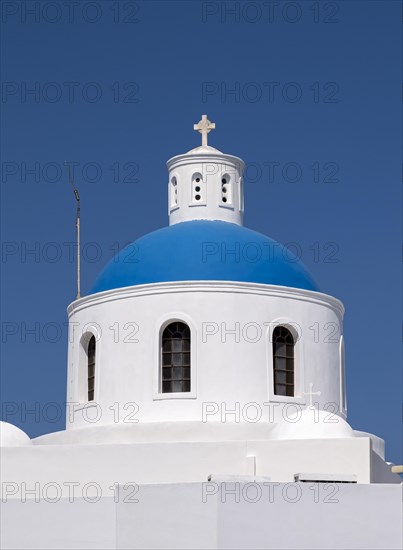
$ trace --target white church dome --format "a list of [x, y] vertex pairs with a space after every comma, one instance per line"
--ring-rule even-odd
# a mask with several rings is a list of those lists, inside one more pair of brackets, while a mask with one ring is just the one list
[[23, 446], [32, 444], [32, 442], [28, 435], [22, 430], [16, 426], [7, 422], [0, 421], [0, 447], [6, 447]]
[[271, 438], [279, 440], [290, 439], [313, 439], [346, 438], [355, 437], [353, 430], [347, 422], [339, 416], [329, 411], [321, 410], [314, 407], [307, 407], [302, 410], [297, 408], [291, 413], [284, 415], [282, 420], [274, 427], [271, 433]]
[[[202, 134], [202, 145], [169, 159], [167, 163], [169, 173], [168, 192], [168, 205], [170, 225], [147, 234], [128, 245], [109, 261], [97, 278], [89, 294], [94, 294], [122, 288], [150, 284], [185, 281], [225, 281], [271, 285], [319, 292], [319, 287], [300, 259], [286, 247], [266, 236], [243, 226], [243, 162], [240, 158], [223, 153], [207, 144], [207, 134], [216, 126], [203, 115], [201, 121], [193, 127]], [[216, 252], [207, 254], [210, 246]], [[133, 250], [137, 252], [133, 260]]]

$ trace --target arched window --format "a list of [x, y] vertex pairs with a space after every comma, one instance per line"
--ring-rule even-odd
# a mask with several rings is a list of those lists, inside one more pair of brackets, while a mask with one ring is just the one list
[[294, 396], [294, 338], [291, 332], [284, 326], [278, 326], [274, 328], [272, 340], [273, 342], [273, 366], [274, 388], [274, 394], [285, 396]]
[[96, 346], [96, 342], [95, 337], [96, 336], [92, 335], [88, 343], [87, 354], [87, 359], [88, 381], [88, 401], [94, 400], [95, 375], [95, 366]]
[[176, 321], [168, 325], [164, 330], [162, 335], [161, 364], [161, 385], [162, 393], [183, 392], [191, 392], [190, 367], [190, 328], [183, 322]]

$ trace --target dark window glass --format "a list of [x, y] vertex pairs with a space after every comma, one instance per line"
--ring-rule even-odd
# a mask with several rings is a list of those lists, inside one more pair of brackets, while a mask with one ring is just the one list
[[161, 355], [162, 353], [161, 368], [161, 372], [162, 393], [183, 392], [190, 392], [191, 385], [190, 376], [190, 329], [185, 323], [179, 322], [173, 322], [164, 329], [162, 337]]
[[293, 336], [287, 328], [282, 326], [277, 326], [273, 332], [273, 365], [274, 387], [274, 393], [277, 395], [290, 396], [294, 396], [294, 347], [295, 345]]
[[96, 345], [95, 336], [92, 336], [89, 341], [87, 350], [88, 364], [88, 401], [94, 400], [95, 373], [95, 363]]

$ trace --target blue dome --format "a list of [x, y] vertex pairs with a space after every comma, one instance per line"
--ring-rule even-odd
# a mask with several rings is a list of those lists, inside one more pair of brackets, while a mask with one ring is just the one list
[[305, 267], [291, 251], [263, 234], [228, 222], [199, 220], [183, 222], [157, 230], [142, 237], [126, 247], [114, 258], [109, 262], [100, 274], [90, 292], [92, 294], [112, 289], [135, 285], [176, 281], [200, 281], [213, 280], [246, 282], [275, 285], [318, 291], [318, 287]]

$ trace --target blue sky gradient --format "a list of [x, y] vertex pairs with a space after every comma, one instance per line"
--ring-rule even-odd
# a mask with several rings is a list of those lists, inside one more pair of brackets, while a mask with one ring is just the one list
[[[27, 2], [26, 6], [40, 5], [32, 14], [19, 2], [2, 3], [2, 285], [1, 289], [2, 337], [1, 390], [2, 418], [20, 426], [32, 437], [64, 428], [64, 416], [46, 412], [46, 404], [65, 402], [67, 355], [66, 307], [75, 297], [75, 266], [72, 250], [75, 237], [75, 201], [62, 161], [74, 163], [75, 180], [81, 194], [83, 255], [82, 276], [83, 294], [88, 292], [100, 271], [115, 253], [140, 236], [167, 224], [166, 159], [197, 146], [201, 141], [192, 126], [204, 112], [218, 125], [210, 138], [211, 145], [245, 160], [245, 225], [295, 249], [323, 291], [342, 300], [346, 308], [345, 325], [348, 419], [355, 429], [372, 432], [386, 440], [387, 460], [401, 462], [401, 6], [399, 2], [281, 2], [279, 6], [271, 2], [111, 2], [107, 0], [73, 6], [64, 2]], [[24, 414], [37, 403], [36, 414]]]

